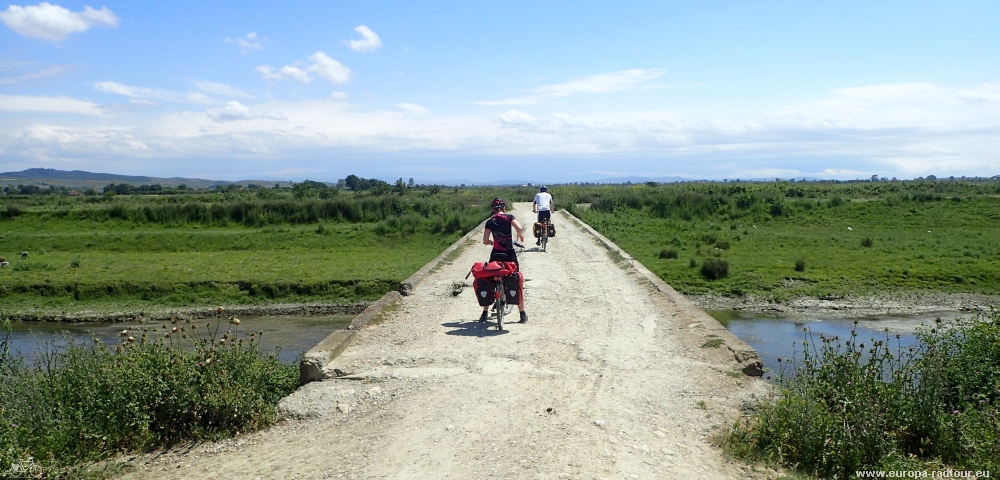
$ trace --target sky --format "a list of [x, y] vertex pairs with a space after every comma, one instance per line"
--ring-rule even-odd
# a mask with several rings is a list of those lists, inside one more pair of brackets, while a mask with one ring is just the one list
[[531, 2], [301, 1], [56, 2], [12, 4], [0, 12], [0, 172], [37, 167], [167, 177], [335, 181], [349, 174], [380, 178], [415, 178], [417, 183], [523, 181], [558, 183], [631, 176], [702, 179], [797, 178], [850, 179], [872, 177], [991, 176], [1000, 174], [1000, 2], [702, 1]]

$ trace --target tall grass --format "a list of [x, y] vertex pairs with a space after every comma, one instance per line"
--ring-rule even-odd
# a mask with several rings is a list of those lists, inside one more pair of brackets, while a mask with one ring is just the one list
[[990, 315], [983, 315], [918, 331], [919, 348], [892, 347], [893, 338], [862, 340], [852, 331], [850, 338], [821, 337], [818, 346], [807, 333], [799, 357], [783, 360], [777, 379], [779, 393], [761, 402], [750, 419], [736, 423], [721, 439], [728, 451], [747, 460], [778, 464], [824, 478], [853, 478], [855, 471], [909, 467], [1000, 471], [1000, 315], [995, 311]]
[[[9, 324], [4, 323], [5, 339], [0, 347], [0, 472], [9, 472], [14, 464], [36, 464], [50, 477], [68, 476], [79, 464], [102, 459], [119, 452], [143, 451], [189, 439], [213, 439], [265, 427], [274, 421], [276, 403], [298, 387], [297, 367], [280, 363], [275, 354], [262, 353], [259, 346], [260, 332], [238, 335], [238, 320], [234, 320], [197, 325], [176, 320], [159, 328], [122, 331], [120, 344], [114, 347], [95, 341], [88, 345], [71, 343], [64, 349], [47, 348], [29, 367], [19, 355], [8, 350]], [[208, 335], [198, 333], [207, 329]]]

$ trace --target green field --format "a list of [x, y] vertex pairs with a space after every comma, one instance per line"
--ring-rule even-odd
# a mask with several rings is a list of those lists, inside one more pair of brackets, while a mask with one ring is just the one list
[[[398, 192], [357, 192], [328, 190], [315, 194], [269, 189], [254, 192], [242, 188], [222, 193], [195, 193], [168, 195], [69, 197], [62, 195], [0, 196], [0, 252], [12, 265], [0, 270], [0, 300], [5, 311], [125, 311], [149, 307], [199, 306], [304, 302], [338, 303], [373, 300], [392, 289], [489, 215], [489, 201], [500, 192], [486, 189], [411, 189]], [[28, 251], [29, 258], [21, 260], [21, 251]]]
[[[904, 291], [962, 292], [996, 294], [1000, 291], [1000, 182], [911, 181], [839, 183], [819, 182], [735, 183], [706, 183], [553, 189], [556, 196], [578, 204], [571, 210], [683, 294], [757, 295], [781, 301], [801, 296], [830, 297]], [[703, 272], [705, 263], [715, 261], [728, 265], [725, 275], [715, 279]]]

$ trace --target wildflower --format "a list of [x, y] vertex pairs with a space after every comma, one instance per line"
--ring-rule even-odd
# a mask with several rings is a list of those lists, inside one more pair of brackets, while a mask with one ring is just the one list
[[164, 335], [165, 338], [169, 338], [170, 336], [170, 332], [165, 332]]
[[241, 323], [239, 319], [233, 316], [230, 322], [235, 325], [239, 325]]
[[849, 381], [848, 380], [847, 385], [852, 385], [852, 383], [853, 382]]
[[128, 336], [128, 339], [127, 337], [128, 342], [134, 342], [135, 340], [136, 339], [132, 336]]
[[172, 333], [176, 333], [178, 330], [177, 326], [172, 328]]
[[221, 315], [222, 314], [225, 312], [224, 308], [220, 306], [218, 307], [217, 308], [217, 313]]

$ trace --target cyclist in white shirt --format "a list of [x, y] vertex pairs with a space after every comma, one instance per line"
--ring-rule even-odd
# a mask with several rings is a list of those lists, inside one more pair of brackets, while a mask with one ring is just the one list
[[[538, 223], [551, 222], [551, 212], [554, 211], [554, 205], [552, 196], [547, 191], [547, 187], [543, 185], [540, 188], [540, 192], [535, 195], [532, 208], [533, 208], [533, 212], [537, 212]], [[540, 239], [536, 239], [536, 245], [540, 245]]]

